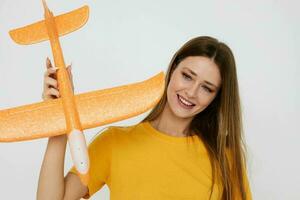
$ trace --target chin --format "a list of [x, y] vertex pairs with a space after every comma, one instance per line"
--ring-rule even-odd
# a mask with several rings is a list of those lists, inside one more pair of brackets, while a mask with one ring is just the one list
[[181, 107], [180, 109], [177, 104], [176, 106], [175, 104], [175, 106], [171, 104], [171, 106], [169, 103], [169, 107], [171, 111], [175, 116], [179, 118], [186, 119], [193, 118], [195, 115], [193, 111], [192, 110], [188, 112], [184, 112]]

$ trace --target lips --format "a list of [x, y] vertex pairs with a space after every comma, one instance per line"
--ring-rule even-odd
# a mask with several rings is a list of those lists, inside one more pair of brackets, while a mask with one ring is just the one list
[[187, 100], [181, 96], [177, 94], [177, 97], [179, 98], [177, 98], [181, 106], [185, 107], [186, 108], [191, 108], [196, 105], [191, 102]]

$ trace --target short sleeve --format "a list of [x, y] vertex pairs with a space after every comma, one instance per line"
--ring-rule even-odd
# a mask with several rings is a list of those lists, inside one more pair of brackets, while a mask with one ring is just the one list
[[[88, 146], [88, 151], [90, 162], [89, 176], [90, 178], [88, 184], [88, 194], [83, 198], [87, 199], [95, 193], [102, 188], [103, 185], [107, 182], [110, 172], [112, 144], [113, 140], [113, 128], [109, 126], [106, 130], [96, 136], [91, 142]], [[69, 172], [76, 174], [79, 174], [73, 165]]]

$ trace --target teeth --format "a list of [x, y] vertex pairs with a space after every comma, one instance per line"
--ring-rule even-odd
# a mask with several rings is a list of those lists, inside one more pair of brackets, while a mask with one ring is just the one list
[[192, 106], [194, 104], [191, 104], [179, 96], [179, 98], [182, 102], [183, 103], [188, 106]]

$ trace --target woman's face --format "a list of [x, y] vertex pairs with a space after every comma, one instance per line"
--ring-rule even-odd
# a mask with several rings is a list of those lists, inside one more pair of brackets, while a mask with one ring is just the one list
[[176, 68], [171, 76], [169, 84], [167, 90], [167, 102], [169, 106], [172, 111], [177, 117], [184, 118], [191, 118], [205, 109], [212, 101], [217, 94], [221, 84], [221, 78], [219, 70], [217, 65], [209, 58], [201, 56], [190, 56], [181, 61]]

